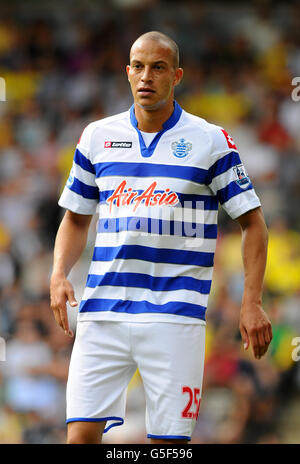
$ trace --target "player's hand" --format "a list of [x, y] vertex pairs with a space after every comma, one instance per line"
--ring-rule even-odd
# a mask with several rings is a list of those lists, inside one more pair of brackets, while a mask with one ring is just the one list
[[71, 284], [64, 276], [56, 275], [52, 275], [51, 279], [50, 288], [50, 305], [57, 323], [64, 331], [66, 335], [73, 337], [73, 332], [69, 326], [66, 302], [67, 304], [67, 300], [71, 306], [74, 307], [78, 304], [75, 298], [74, 290]]
[[256, 359], [260, 359], [267, 351], [272, 338], [272, 328], [271, 323], [267, 315], [262, 308], [260, 304], [255, 303], [251, 304], [244, 304], [242, 306], [240, 316], [240, 330], [244, 347], [246, 351], [251, 344], [253, 353]]

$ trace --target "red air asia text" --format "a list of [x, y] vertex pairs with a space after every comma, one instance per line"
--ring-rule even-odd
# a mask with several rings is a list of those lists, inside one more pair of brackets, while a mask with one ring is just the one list
[[135, 212], [142, 201], [145, 206], [163, 206], [161, 205], [175, 206], [179, 201], [177, 193], [173, 192], [167, 187], [163, 192], [154, 192], [157, 185], [156, 181], [153, 182], [141, 193], [132, 189], [131, 187], [126, 188], [127, 180], [123, 180], [106, 201], [109, 205], [109, 211], [111, 212], [113, 204], [118, 207], [133, 205], [133, 211]]

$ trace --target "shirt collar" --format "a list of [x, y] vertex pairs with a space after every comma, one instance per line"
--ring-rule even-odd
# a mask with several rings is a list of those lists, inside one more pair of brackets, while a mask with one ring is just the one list
[[[159, 132], [163, 132], [170, 129], [175, 126], [175, 125], [178, 121], [179, 120], [182, 113], [182, 109], [178, 103], [174, 100], [174, 110], [172, 114], [163, 124], [163, 129]], [[134, 108], [134, 104], [133, 104], [130, 109], [130, 119], [131, 123], [135, 129], [139, 130], [138, 127], [138, 122], [136, 118]]]

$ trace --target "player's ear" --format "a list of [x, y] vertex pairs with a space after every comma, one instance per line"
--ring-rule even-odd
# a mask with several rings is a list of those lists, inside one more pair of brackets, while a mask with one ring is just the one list
[[126, 65], [126, 71], [128, 79], [129, 83], [130, 81], [129, 77], [130, 65]]
[[181, 81], [183, 77], [184, 72], [182, 68], [177, 68], [175, 73], [174, 82], [174, 86], [178, 85]]

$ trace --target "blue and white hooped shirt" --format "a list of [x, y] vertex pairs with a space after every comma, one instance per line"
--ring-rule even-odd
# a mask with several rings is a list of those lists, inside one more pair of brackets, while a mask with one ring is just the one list
[[89, 215], [99, 212], [95, 247], [78, 315], [79, 320], [110, 320], [114, 321], [204, 323], [212, 276], [217, 234], [217, 219], [219, 203], [233, 219], [261, 205], [254, 190], [233, 140], [224, 129], [186, 112], [174, 101], [174, 112], [147, 147], [137, 125], [133, 106], [129, 111], [91, 123], [84, 130], [76, 148], [71, 172], [58, 204], [76, 213]]

